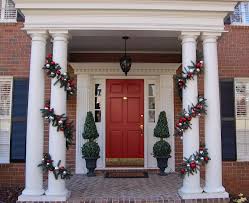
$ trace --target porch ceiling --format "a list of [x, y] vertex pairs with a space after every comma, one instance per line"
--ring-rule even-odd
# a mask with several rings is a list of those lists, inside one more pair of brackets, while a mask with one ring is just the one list
[[71, 53], [80, 52], [124, 52], [124, 41], [121, 36], [129, 36], [130, 38], [127, 42], [127, 52], [134, 52], [139, 53], [137, 52], [164, 53], [181, 53], [181, 45], [178, 37], [180, 33], [176, 32], [170, 32], [166, 31], [162, 32], [157, 31], [151, 32], [153, 31], [93, 31], [89, 32], [85, 31], [71, 31], [70, 33], [72, 37], [69, 44], [69, 50]]

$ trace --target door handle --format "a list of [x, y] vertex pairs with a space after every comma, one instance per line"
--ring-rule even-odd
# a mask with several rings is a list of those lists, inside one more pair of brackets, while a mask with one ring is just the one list
[[143, 136], [144, 132], [144, 125], [141, 124], [140, 126], [141, 132], [141, 136]]

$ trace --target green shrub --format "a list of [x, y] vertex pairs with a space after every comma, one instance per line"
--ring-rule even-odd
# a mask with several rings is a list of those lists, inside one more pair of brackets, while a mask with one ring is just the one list
[[87, 112], [87, 114], [84, 126], [83, 138], [85, 139], [89, 139], [89, 141], [93, 141], [99, 137], [99, 134], [98, 134], [94, 119], [92, 112], [88, 111], [90, 112]]
[[167, 119], [166, 117], [166, 113], [167, 112], [163, 111], [161, 112], [160, 113], [159, 118], [155, 128], [154, 129], [154, 136], [162, 139], [164, 138], [168, 138], [170, 136], [169, 132]]
[[92, 112], [88, 111], [87, 114], [84, 126], [84, 131], [82, 135], [84, 139], [88, 140], [82, 147], [82, 154], [83, 158], [99, 158], [99, 156], [100, 148], [98, 144], [95, 140], [99, 137]]
[[169, 143], [164, 140], [159, 140], [161, 141], [156, 142], [153, 147], [153, 156], [156, 157], [167, 157], [169, 156], [171, 152], [171, 148]]
[[98, 144], [99, 143], [97, 143], [94, 141], [89, 141], [91, 142], [87, 142], [83, 145], [82, 150], [82, 154], [83, 158], [98, 158], [99, 156], [100, 148]]

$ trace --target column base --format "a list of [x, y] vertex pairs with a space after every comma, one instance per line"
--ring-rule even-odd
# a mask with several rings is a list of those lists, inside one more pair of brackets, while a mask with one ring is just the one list
[[204, 187], [204, 191], [207, 193], [222, 193], [226, 192], [224, 187], [223, 186], [216, 188], [208, 187]]
[[44, 195], [45, 191], [43, 189], [39, 190], [35, 190], [25, 189], [21, 192], [23, 193], [18, 197], [18, 201], [29, 201], [29, 199], [36, 198], [40, 198]]
[[200, 194], [204, 191], [203, 190], [201, 187], [193, 189], [192, 188], [188, 189], [188, 188], [183, 187], [179, 189], [178, 193], [181, 194], [179, 193], [184, 194], [191, 194], [189, 195], [196, 194]]
[[215, 193], [205, 193], [207, 192], [199, 193], [195, 193], [189, 194], [191, 193], [182, 193], [179, 189], [178, 193], [182, 199], [227, 199], [229, 198], [229, 194], [227, 192]]
[[67, 201], [71, 194], [70, 190], [69, 192], [68, 190], [67, 193], [63, 195], [39, 195], [41, 196], [37, 195], [36, 196], [32, 195], [23, 195], [23, 194], [18, 197], [18, 202], [52, 202], [63, 201]]
[[51, 193], [48, 191], [46, 191], [45, 195], [46, 194], [43, 199], [43, 201], [65, 201], [71, 196], [71, 192], [67, 190], [64, 191], [66, 192], [59, 194]]

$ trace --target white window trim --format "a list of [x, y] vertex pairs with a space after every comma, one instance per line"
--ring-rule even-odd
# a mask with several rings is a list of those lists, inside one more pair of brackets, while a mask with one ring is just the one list
[[1, 116], [0, 114], [0, 129], [1, 127], [1, 123], [3, 123], [5, 121], [8, 125], [8, 129], [7, 129], [9, 133], [8, 134], [7, 142], [2, 144], [1, 141], [1, 137], [0, 140], [0, 145], [8, 145], [8, 149], [7, 150], [9, 155], [8, 158], [2, 158], [0, 153], [0, 164], [6, 163], [10, 163], [10, 142], [11, 132], [12, 110], [13, 94], [13, 77], [7, 76], [0, 76], [0, 81], [6, 81], [10, 82], [11, 87], [10, 92], [10, 108], [9, 115], [7, 116]]
[[13, 17], [9, 18], [5, 18], [6, 5], [7, 1], [11, 1], [9, 0], [0, 0], [1, 2], [1, 8], [0, 6], [1, 12], [0, 19], [0, 23], [16, 23], [17, 21], [17, 9], [15, 9], [13, 13]]
[[[236, 139], [237, 157], [237, 161], [240, 162], [249, 161], [249, 109], [247, 106], [247, 114], [245, 117], [241, 117], [237, 116], [237, 96], [236, 89], [237, 83], [247, 83], [249, 86], [249, 78], [235, 78], [234, 83], [235, 101], [235, 110], [236, 128]], [[247, 154], [243, 154], [243, 150], [247, 150]]]
[[[232, 25], [241, 26], [249, 26], [249, 22], [246, 22], [246, 14], [249, 15], [249, 10], [247, 11], [245, 11], [245, 4], [248, 4], [248, 8], [249, 6], [249, 2], [241, 2], [238, 4], [239, 10], [239, 14], [237, 15], [240, 15], [242, 20], [242, 22], [231, 22]], [[236, 15], [235, 10], [234, 13], [230, 16]]]

